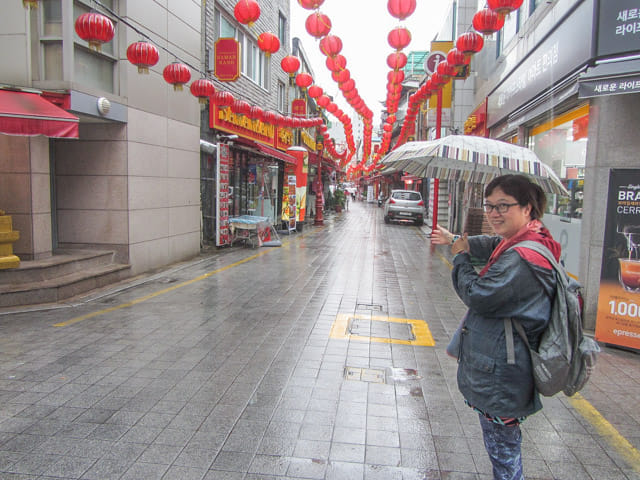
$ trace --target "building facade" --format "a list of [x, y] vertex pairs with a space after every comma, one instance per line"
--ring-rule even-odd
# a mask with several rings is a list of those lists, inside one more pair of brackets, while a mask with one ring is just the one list
[[[30, 92], [45, 98], [58, 98], [57, 104], [78, 119], [79, 131], [76, 139], [52, 138], [39, 132], [27, 132], [21, 135], [0, 133], [0, 207], [13, 217], [15, 229], [20, 230], [20, 239], [14, 246], [15, 253], [25, 260], [41, 259], [53, 255], [60, 249], [114, 250], [117, 261], [130, 264], [132, 275], [194, 256], [200, 251], [199, 147], [200, 113], [198, 101], [186, 89], [177, 91], [163, 79], [163, 67], [177, 60], [189, 66], [192, 78], [198, 78], [203, 64], [201, 43], [202, 3], [194, 0], [175, 2], [108, 0], [40, 0], [38, 8], [26, 9], [21, 1], [6, 1], [0, 21], [0, 49], [3, 65], [0, 81], [3, 91], [14, 97]], [[115, 36], [97, 52], [74, 32], [75, 18], [93, 10], [110, 18], [115, 27]], [[159, 62], [144, 75], [126, 59], [129, 44], [146, 39], [159, 48]]]

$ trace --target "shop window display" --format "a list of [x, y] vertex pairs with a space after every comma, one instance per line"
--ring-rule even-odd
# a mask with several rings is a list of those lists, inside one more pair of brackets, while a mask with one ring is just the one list
[[561, 180], [570, 193], [570, 197], [562, 197], [551, 194], [546, 212], [566, 218], [582, 218], [583, 212], [583, 184], [588, 137], [587, 133], [589, 116], [588, 111], [588, 106], [584, 106], [556, 117], [551, 120], [533, 127], [528, 138], [528, 147], [533, 150], [541, 161], [551, 167]]

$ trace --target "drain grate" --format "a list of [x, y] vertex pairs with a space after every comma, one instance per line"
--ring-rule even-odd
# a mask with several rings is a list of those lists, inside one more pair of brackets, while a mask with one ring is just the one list
[[361, 310], [378, 311], [382, 311], [382, 305], [378, 304], [357, 303], [356, 306], [356, 310]]
[[413, 341], [417, 338], [413, 332], [412, 324], [404, 323], [391, 322], [380, 320], [372, 320], [361, 318], [352, 318], [349, 319], [348, 328], [348, 333], [364, 337], [371, 337], [395, 340]]

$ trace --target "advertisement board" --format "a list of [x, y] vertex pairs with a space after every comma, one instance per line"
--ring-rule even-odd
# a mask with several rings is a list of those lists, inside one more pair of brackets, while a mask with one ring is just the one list
[[596, 323], [596, 339], [604, 343], [640, 349], [640, 169], [613, 169], [610, 173], [602, 261], [601, 276]]

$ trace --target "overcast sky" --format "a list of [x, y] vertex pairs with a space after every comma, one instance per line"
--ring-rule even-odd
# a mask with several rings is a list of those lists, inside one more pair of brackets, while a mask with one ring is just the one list
[[[387, 74], [390, 70], [386, 63], [386, 57], [394, 51], [387, 41], [388, 32], [399, 26], [403, 26], [411, 32], [413, 42], [402, 51], [405, 52], [429, 50], [430, 43], [442, 26], [450, 4], [452, 0], [418, 0], [415, 12], [402, 22], [390, 14], [387, 9], [387, 0], [325, 0], [318, 11], [328, 16], [332, 23], [331, 34], [340, 37], [343, 43], [343, 49], [341, 53], [347, 59], [347, 67], [365, 104], [374, 112], [374, 130], [379, 123], [381, 107], [380, 102], [386, 99]], [[325, 64], [326, 58], [320, 51], [319, 42], [305, 30], [305, 21], [313, 11], [302, 8], [297, 0], [291, 0], [291, 36], [300, 38], [304, 49], [310, 60], [314, 74], [314, 83], [322, 87], [347, 114], [351, 116], [354, 127], [354, 136], [359, 137], [362, 132], [356, 132], [356, 113], [345, 100]]]

